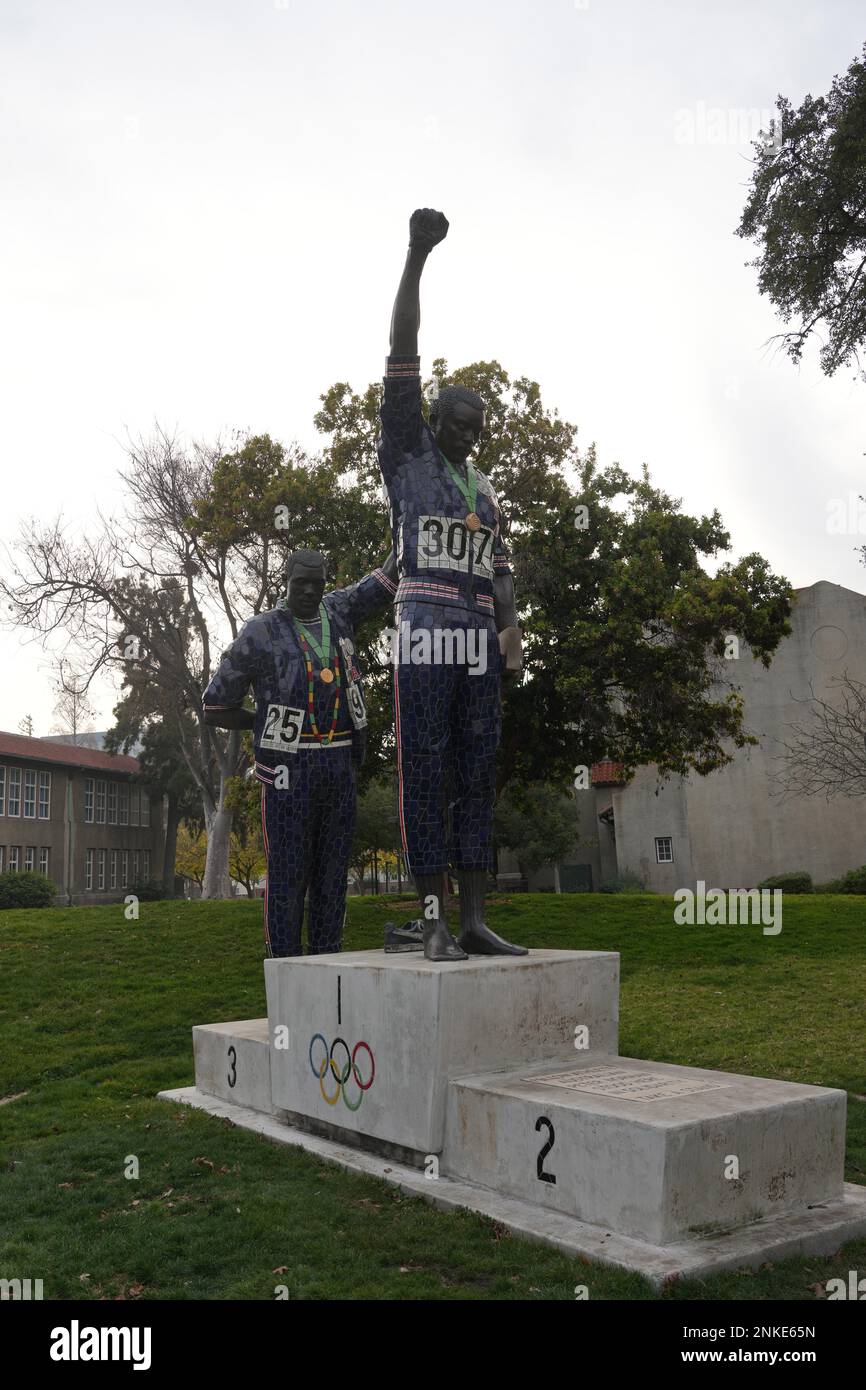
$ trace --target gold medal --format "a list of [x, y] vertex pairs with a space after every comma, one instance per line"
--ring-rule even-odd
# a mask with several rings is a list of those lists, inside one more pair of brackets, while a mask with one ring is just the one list
[[474, 532], [481, 528], [482, 523], [476, 512], [472, 511], [465, 518], [468, 529]]
[[324, 683], [329, 684], [334, 681], [334, 672], [328, 667], [323, 667], [320, 672], [320, 678]]

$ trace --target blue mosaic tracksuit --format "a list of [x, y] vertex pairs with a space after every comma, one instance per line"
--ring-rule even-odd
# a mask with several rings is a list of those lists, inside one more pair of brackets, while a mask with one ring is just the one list
[[[256, 701], [254, 737], [256, 778], [262, 782], [262, 817], [268, 868], [264, 910], [266, 946], [271, 956], [300, 955], [304, 900], [309, 889], [308, 953], [339, 952], [345, 913], [346, 879], [356, 811], [355, 769], [363, 760], [366, 735], [366, 713], [354, 642], [354, 627], [392, 599], [396, 585], [379, 569], [354, 585], [323, 595], [330, 624], [335, 680], [328, 686], [319, 677], [320, 662], [312, 655], [314, 704], [311, 717], [307, 668], [292, 617], [284, 605], [251, 618], [225, 652], [203, 698], [205, 709], [238, 707], [252, 684]], [[321, 623], [305, 621], [305, 625], [318, 635]], [[335, 708], [338, 716], [331, 734]]]
[[[399, 573], [395, 615], [399, 643], [395, 671], [395, 705], [398, 753], [400, 827], [410, 873], [430, 876], [446, 869], [491, 869], [490, 845], [495, 784], [495, 759], [501, 724], [500, 653], [494, 615], [493, 575], [510, 574], [498, 502], [488, 479], [477, 470], [478, 492], [475, 510], [483, 526], [473, 533], [466, 525], [467, 504], [444, 463], [423, 415], [419, 357], [388, 357], [377, 454], [390, 506], [392, 532]], [[413, 661], [411, 643], [399, 639], [406, 623], [416, 642], [419, 629], [453, 632], [456, 642], [465, 640], [485, 655], [473, 674], [473, 662]], [[449, 795], [449, 827], [446, 833], [445, 796]]]

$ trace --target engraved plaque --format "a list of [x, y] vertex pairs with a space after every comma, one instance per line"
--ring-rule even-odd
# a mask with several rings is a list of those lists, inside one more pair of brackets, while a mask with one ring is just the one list
[[600, 1066], [522, 1079], [532, 1083], [634, 1101], [648, 1101], [676, 1098], [714, 1089], [725, 1088], [729, 1083], [679, 1078], [660, 1073], [619, 1068], [614, 1066]]

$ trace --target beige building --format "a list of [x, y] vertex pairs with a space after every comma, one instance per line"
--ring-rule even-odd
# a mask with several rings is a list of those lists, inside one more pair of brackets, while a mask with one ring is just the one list
[[96, 749], [0, 731], [0, 872], [32, 870], [46, 874], [57, 884], [56, 905], [120, 901], [134, 884], [161, 877], [163, 846], [162, 801], [135, 779], [139, 766], [136, 758], [112, 755]]
[[[677, 778], [659, 784], [654, 766], [639, 769], [632, 782], [622, 786], [615, 763], [602, 763], [593, 768], [592, 789], [575, 793], [580, 842], [562, 864], [530, 877], [531, 889], [555, 888], [596, 890], [605, 879], [628, 870], [640, 876], [651, 890], [670, 893], [702, 880], [708, 888], [749, 888], [770, 875], [806, 869], [816, 883], [827, 882], [866, 862], [866, 799], [810, 797], [782, 798], [785, 741], [791, 742], [790, 725], [807, 723], [811, 696], [839, 702], [831, 678], [845, 674], [866, 685], [866, 596], [821, 580], [796, 592], [791, 635], [782, 641], [768, 670], [742, 649], [731, 679], [742, 688], [745, 728], [759, 738], [759, 745], [737, 752], [731, 765], [703, 777]], [[501, 855], [500, 870], [517, 868]]]

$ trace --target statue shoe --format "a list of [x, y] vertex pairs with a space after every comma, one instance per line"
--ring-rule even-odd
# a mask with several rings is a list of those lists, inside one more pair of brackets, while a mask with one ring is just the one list
[[507, 942], [492, 931], [484, 923], [474, 923], [462, 931], [457, 944], [470, 955], [498, 955], [521, 956], [529, 953], [527, 948]]
[[423, 949], [424, 943], [423, 920], [417, 919], [396, 925], [392, 922], [385, 923], [384, 951], [391, 952], [419, 951]]
[[466, 960], [468, 958], [466, 953], [452, 936], [445, 922], [440, 919], [425, 921], [423, 934], [424, 946], [424, 955], [427, 960], [441, 962]]

